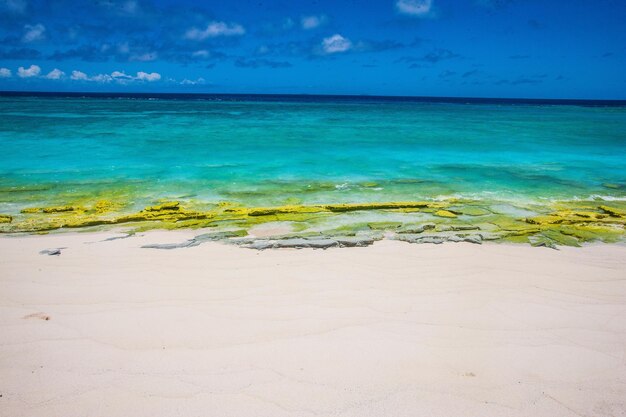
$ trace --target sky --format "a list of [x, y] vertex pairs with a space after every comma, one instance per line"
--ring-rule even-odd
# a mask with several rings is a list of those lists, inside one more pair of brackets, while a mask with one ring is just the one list
[[313, 0], [309, 1], [267, 0], [0, 0], [0, 91], [35, 91], [331, 94], [529, 98], [626, 99], [626, 0]]

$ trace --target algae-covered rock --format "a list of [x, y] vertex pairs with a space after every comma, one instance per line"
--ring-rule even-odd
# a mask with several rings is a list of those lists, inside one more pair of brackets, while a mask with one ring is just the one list
[[435, 229], [436, 225], [433, 223], [425, 223], [425, 224], [414, 226], [408, 226], [404, 227], [400, 230], [397, 231], [397, 233], [404, 234], [419, 234], [425, 232], [423, 231], [431, 230]]
[[286, 206], [283, 206], [271, 208], [253, 208], [247, 210], [247, 216], [264, 216], [282, 214], [291, 214], [312, 213], [316, 213], [324, 210], [322, 207], [315, 206], [290, 205]]
[[572, 236], [564, 234], [559, 231], [555, 230], [544, 230], [541, 234], [555, 242], [556, 244], [564, 246], [573, 246], [580, 247], [578, 239]]
[[613, 217], [626, 217], [626, 210], [621, 210], [617, 208], [612, 207], [605, 205], [604, 205], [597, 207], [605, 213]]
[[424, 243], [437, 244], [441, 244], [447, 241], [449, 239], [445, 236], [439, 235], [425, 235], [417, 234], [419, 235], [406, 234], [397, 235], [397, 236], [393, 239], [410, 243]]
[[33, 207], [34, 208], [25, 208], [20, 211], [21, 213], [25, 214], [29, 214], [38, 213], [42, 212], [42, 209]]
[[547, 247], [553, 249], [557, 249], [555, 242], [551, 239], [543, 235], [536, 235], [528, 238], [528, 239], [533, 247]]
[[491, 211], [481, 207], [472, 206], [468, 206], [466, 207], [462, 207], [457, 210], [463, 215], [476, 216], [483, 216], [491, 214]]
[[102, 200], [98, 201], [94, 204], [93, 209], [97, 214], [102, 214], [110, 211], [117, 207], [118, 206], [114, 203], [110, 201], [106, 200]]
[[[86, 227], [131, 224], [134, 230], [193, 228], [213, 227], [219, 230], [239, 229], [246, 232], [254, 226], [276, 221], [288, 221], [295, 225], [289, 236], [274, 237], [254, 246], [289, 247], [289, 242], [274, 242], [289, 239], [305, 239], [307, 242], [291, 241], [297, 247], [336, 247], [365, 244], [373, 239], [390, 238], [416, 243], [440, 243], [444, 241], [479, 243], [486, 240], [498, 240], [547, 246], [576, 246], [589, 241], [615, 242], [623, 240], [626, 223], [626, 204], [620, 202], [600, 203], [594, 200], [550, 202], [543, 205], [536, 203], [522, 215], [517, 212], [495, 213], [482, 201], [464, 200], [387, 202], [302, 205], [295, 199], [282, 199], [291, 204], [274, 207], [245, 207], [238, 203], [225, 202], [208, 204], [209, 211], [190, 210], [177, 201], [165, 201], [132, 213], [119, 213], [124, 205], [104, 199], [89, 203], [81, 201], [59, 206], [26, 208], [21, 212], [27, 215], [14, 217], [0, 214], [1, 233], [22, 232], [40, 233], [58, 229], [73, 229]], [[417, 218], [427, 218], [429, 214], [439, 217], [433, 223], [415, 224]], [[242, 235], [235, 238], [216, 234], [220, 240], [246, 240]], [[381, 211], [378, 213], [351, 213], [358, 211]], [[480, 216], [479, 221], [460, 216]], [[394, 231], [393, 238], [384, 231]], [[417, 211], [425, 214], [405, 214]]]
[[626, 219], [621, 214], [621, 210], [606, 206], [600, 206], [600, 212], [585, 210], [561, 210], [545, 215], [523, 219], [528, 223], [538, 225], [550, 225], [561, 224], [566, 225], [592, 223], [607, 223], [622, 224], [626, 223]]
[[39, 207], [34, 207], [22, 209], [20, 213], [28, 214], [39, 213], [43, 213], [50, 214], [57, 213], [76, 212], [85, 211], [85, 207], [66, 205], [68, 206]]
[[172, 202], [168, 202], [158, 205], [146, 207], [143, 211], [150, 212], [174, 211], [176, 211], [180, 209], [180, 203], [176, 201]]
[[332, 212], [345, 212], [350, 211], [371, 210], [394, 209], [422, 208], [426, 208], [432, 205], [437, 205], [442, 203], [414, 202], [383, 202], [379, 203], [359, 203], [339, 204], [325, 205], [324, 208]]
[[291, 239], [273, 240], [256, 240], [239, 244], [239, 246], [246, 248], [259, 250], [285, 248], [294, 248], [299, 249], [303, 248], [324, 249], [338, 246], [339, 244], [335, 239], [327, 239], [321, 238], [317, 239], [289, 238]]
[[433, 213], [435, 216], [447, 218], [456, 218], [457, 216], [457, 214], [447, 210], [438, 210]]
[[54, 213], [73, 212], [84, 211], [86, 210], [82, 207], [76, 206], [58, 206], [56, 207], [47, 207], [42, 209], [43, 214], [44, 213]]
[[465, 231], [476, 230], [480, 230], [480, 227], [476, 225], [452, 224], [450, 225], [441, 225], [439, 228], [440, 231]]
[[369, 229], [374, 230], [385, 230], [396, 229], [402, 226], [402, 222], [369, 222], [368, 225]]

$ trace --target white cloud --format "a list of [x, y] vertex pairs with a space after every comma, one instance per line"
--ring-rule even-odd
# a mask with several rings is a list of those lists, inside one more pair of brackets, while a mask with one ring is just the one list
[[325, 15], [313, 15], [311, 16], [305, 16], [301, 18], [301, 27], [306, 30], [314, 29], [326, 23], [327, 19]]
[[240, 36], [246, 33], [243, 26], [239, 24], [214, 21], [209, 23], [205, 29], [191, 28], [185, 34], [186, 39], [201, 41], [207, 38], [211, 38], [223, 36]]
[[18, 76], [21, 78], [26, 78], [35, 77], [39, 75], [41, 71], [40, 67], [36, 65], [32, 65], [28, 68], [20, 67], [18, 69]]
[[185, 79], [180, 82], [181, 85], [200, 85], [205, 83], [205, 79], [200, 77], [201, 78], [199, 78], [195, 80]]
[[113, 77], [111, 75], [107, 74], [96, 74], [87, 80], [99, 83], [108, 83], [112, 81], [113, 81]]
[[20, 13], [20, 14], [25, 12], [27, 6], [27, 2], [24, 0], [0, 0], [0, 5], [4, 8], [12, 12], [16, 13]]
[[46, 30], [45, 26], [41, 24], [31, 25], [24, 25], [25, 32], [22, 38], [22, 42], [28, 43], [44, 39]]
[[147, 52], [149, 53], [139, 54], [135, 54], [130, 56], [129, 61], [132, 61], [147, 62], [156, 60], [158, 56], [156, 52]]
[[399, 0], [396, 2], [396, 6], [399, 12], [405, 14], [415, 16], [427, 16], [431, 12], [432, 4], [432, 0]]
[[46, 75], [45, 78], [53, 80], [58, 80], [64, 77], [65, 75], [65, 73], [64, 72], [60, 70], [55, 68]]
[[109, 75], [112, 77], [118, 79], [116, 78], [125, 79], [132, 79], [132, 76], [126, 74], [125, 72], [121, 71], [114, 71]]
[[149, 73], [143, 72], [141, 71], [137, 73], [137, 75], [136, 79], [150, 82], [153, 81], [157, 81], [161, 79], [161, 75], [160, 74], [155, 72]]
[[161, 75], [155, 72], [149, 73], [141, 71], [137, 72], [136, 76], [134, 76], [127, 74], [123, 71], [114, 71], [109, 74], [98, 74], [90, 77], [85, 73], [76, 70], [72, 72], [70, 79], [80, 81], [88, 81], [100, 83], [105, 83], [114, 82], [119, 84], [126, 85], [136, 81], [147, 81], [149, 82], [161, 80]]
[[206, 58], [210, 57], [210, 52], [207, 50], [198, 50], [192, 53], [193, 58], [194, 57], [201, 58]]
[[73, 80], [87, 80], [90, 78], [85, 73], [80, 71], [74, 70], [71, 75], [70, 78]]
[[10, 69], [6, 68], [0, 68], [0, 78], [8, 78], [12, 76], [12, 73]]
[[348, 39], [344, 37], [339, 34], [335, 34], [331, 36], [323, 39], [322, 46], [324, 53], [329, 54], [345, 52], [352, 48], [352, 42]]

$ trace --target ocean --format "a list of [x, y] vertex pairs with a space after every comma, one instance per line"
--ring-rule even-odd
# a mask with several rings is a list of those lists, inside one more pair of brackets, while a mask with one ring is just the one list
[[[5, 94], [0, 96], [0, 213], [12, 217], [6, 232], [25, 219], [22, 209], [77, 205], [88, 206], [102, 200], [111, 201], [117, 214], [132, 213], [163, 202], [179, 201], [181, 207], [208, 208], [227, 205], [241, 207], [318, 206], [332, 204], [426, 201], [468, 201], [494, 213], [517, 218], [554, 211], [555, 203], [587, 201], [608, 202], [620, 205], [626, 198], [626, 103], [620, 102], [295, 96], [158, 95]], [[400, 215], [412, 216], [417, 209], [391, 213], [397, 223]]]

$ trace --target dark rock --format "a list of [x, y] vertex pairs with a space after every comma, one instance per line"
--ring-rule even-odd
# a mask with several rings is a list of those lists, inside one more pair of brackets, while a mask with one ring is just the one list
[[56, 256], [60, 256], [61, 254], [61, 250], [66, 248], [55, 248], [51, 249], [46, 249], [39, 252], [39, 253], [43, 255]]

